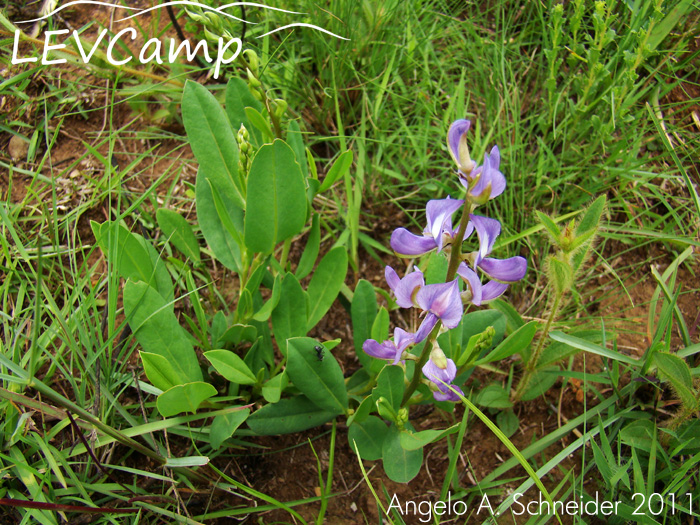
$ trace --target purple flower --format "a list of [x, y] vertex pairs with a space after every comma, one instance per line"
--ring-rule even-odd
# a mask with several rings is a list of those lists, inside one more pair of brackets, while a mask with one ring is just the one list
[[459, 291], [459, 287], [458, 280], [456, 279], [448, 283], [442, 283], [427, 285], [419, 289], [416, 295], [416, 304], [427, 314], [421, 325], [415, 335], [415, 342], [418, 343], [425, 339], [437, 323], [438, 319], [448, 328], [455, 328], [459, 323], [462, 317], [463, 311], [463, 307]]
[[508, 284], [501, 283], [492, 279], [483, 286], [477, 273], [462, 262], [458, 267], [457, 273], [467, 283], [467, 289], [461, 295], [463, 299], [463, 303], [470, 302], [475, 305], [479, 306], [484, 303], [491, 301], [503, 294], [508, 287]]
[[491, 252], [496, 239], [500, 233], [501, 226], [498, 220], [471, 214], [470, 218], [479, 240], [479, 250], [466, 256], [471, 260], [474, 270], [477, 266], [486, 274], [490, 277], [502, 283], [511, 283], [516, 282], [524, 277], [527, 269], [527, 262], [525, 258], [518, 256], [512, 257], [504, 260], [487, 257]]
[[476, 168], [470, 173], [464, 173], [460, 172], [460, 181], [464, 187], [468, 190], [469, 195], [477, 201], [482, 204], [498, 196], [505, 190], [506, 182], [504, 175], [499, 171], [500, 159], [500, 153], [498, 147], [494, 146], [489, 154], [484, 154], [484, 164]]
[[449, 129], [447, 139], [448, 148], [453, 159], [457, 165], [460, 172], [466, 176], [474, 170], [475, 164], [471, 159], [466, 137], [470, 126], [470, 121], [465, 119], [459, 119], [452, 123]]
[[391, 360], [393, 365], [398, 364], [404, 351], [409, 346], [414, 344], [414, 335], [403, 330], [397, 327], [394, 331], [394, 341], [387, 340], [380, 344], [375, 340], [371, 339], [367, 340], [363, 343], [363, 350], [369, 355], [381, 359]]
[[425, 285], [423, 274], [417, 267], [414, 267], [415, 271], [406, 274], [402, 280], [393, 268], [388, 265], [385, 269], [385, 278], [391, 290], [394, 292], [398, 305], [404, 308], [410, 308], [415, 306], [415, 296], [418, 290]]
[[[426, 210], [427, 225], [421, 236], [410, 233], [406, 228], [398, 228], [392, 234], [390, 243], [393, 250], [400, 255], [413, 256], [425, 254], [437, 248], [438, 253], [445, 245], [451, 243], [456, 232], [453, 228], [452, 221], [452, 215], [463, 205], [464, 201], [447, 197], [446, 199], [432, 200], [427, 203]], [[467, 234], [471, 233], [471, 229]]]
[[422, 368], [423, 373], [431, 382], [437, 386], [438, 390], [432, 393], [436, 401], [460, 401], [459, 396], [451, 390], [450, 386], [463, 395], [462, 389], [450, 383], [455, 379], [457, 369], [453, 360], [446, 358], [441, 350], [437, 349], [432, 352], [429, 360]]

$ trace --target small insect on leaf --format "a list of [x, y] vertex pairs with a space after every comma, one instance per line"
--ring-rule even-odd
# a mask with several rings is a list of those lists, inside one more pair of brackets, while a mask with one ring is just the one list
[[324, 356], [324, 349], [322, 346], [318, 345], [317, 344], [314, 348], [318, 360], [321, 361], [323, 360]]

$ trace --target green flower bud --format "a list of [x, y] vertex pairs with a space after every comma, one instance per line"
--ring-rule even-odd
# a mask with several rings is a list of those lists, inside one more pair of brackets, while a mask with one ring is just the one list
[[409, 419], [409, 413], [408, 409], [404, 407], [399, 410], [396, 421], [397, 428], [401, 430], [405, 427], [406, 423], [408, 423]]
[[250, 49], [246, 49], [243, 54], [250, 70], [257, 75], [259, 72], [259, 59], [257, 54], [254, 50]]
[[378, 412], [381, 417], [388, 420], [396, 422], [398, 421], [398, 416], [393, 407], [386, 398], [380, 397], [376, 403]]
[[246, 72], [248, 77], [248, 81], [251, 88], [255, 89], [254, 90], [258, 88], [262, 85], [260, 81], [258, 80], [250, 69], [246, 68]]
[[282, 99], [275, 99], [272, 101], [273, 107], [273, 113], [276, 118], [279, 119], [283, 116], [287, 109], [288, 105], [286, 101]]
[[438, 346], [437, 342], [433, 342], [433, 347], [431, 351], [430, 358], [436, 366], [442, 369], [447, 369], [447, 359], [442, 349]]

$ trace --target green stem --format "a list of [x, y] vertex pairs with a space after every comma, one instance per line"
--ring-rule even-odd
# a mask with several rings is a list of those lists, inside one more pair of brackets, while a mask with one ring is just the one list
[[454, 279], [461, 260], [462, 251], [461, 250], [464, 237], [469, 220], [469, 216], [473, 208], [472, 202], [467, 194], [463, 208], [463, 211], [459, 227], [452, 244], [450, 258], [446, 280], [447, 283]]
[[435, 326], [426, 339], [425, 345], [419, 360], [418, 361], [415, 366], [413, 376], [409, 385], [405, 392], [401, 403], [401, 407], [405, 406], [419, 385], [421, 378], [421, 370], [428, 360], [433, 346], [433, 344], [442, 325], [441, 321], [439, 319]]
[[281, 254], [280, 265], [284, 271], [287, 263], [287, 259], [290, 251], [291, 243], [291, 238], [289, 238], [284, 241], [282, 255]]
[[544, 329], [538, 342], [537, 347], [530, 357], [526, 365], [524, 373], [519, 382], [513, 397], [513, 401], [519, 401], [529, 385], [535, 372], [544, 347], [544, 343], [550, 331], [551, 326], [558, 312], [563, 294], [557, 293], [554, 298], [553, 306]]

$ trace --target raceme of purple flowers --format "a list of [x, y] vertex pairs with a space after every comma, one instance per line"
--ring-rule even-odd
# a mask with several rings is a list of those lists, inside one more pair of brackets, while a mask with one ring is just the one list
[[[423, 320], [415, 335], [396, 327], [394, 341], [388, 340], [381, 343], [371, 339], [364, 342], [363, 349], [369, 355], [398, 364], [411, 346], [425, 340], [440, 320], [445, 328], [455, 328], [462, 319], [464, 304], [481, 305], [502, 295], [510, 284], [523, 278], [527, 269], [527, 260], [519, 256], [503, 259], [489, 257], [502, 228], [498, 220], [471, 213], [474, 207], [484, 204], [504, 192], [506, 184], [505, 176], [500, 172], [500, 152], [496, 145], [484, 157], [484, 163], [478, 167], [470, 157], [466, 136], [471, 124], [468, 120], [460, 119], [451, 124], [447, 137], [448, 149], [457, 166], [459, 181], [466, 190], [466, 200], [469, 204], [469, 219], [463, 238], [464, 242], [476, 234], [478, 246], [475, 251], [464, 253], [457, 270], [457, 278], [447, 283], [426, 284], [423, 274], [417, 266], [401, 278], [393, 268], [386, 266], [385, 278], [400, 307], [421, 309]], [[456, 212], [464, 208], [465, 200], [448, 198], [429, 201], [426, 206], [427, 225], [419, 236], [404, 228], [398, 228], [392, 233], [390, 245], [399, 256], [414, 257], [423, 255], [435, 250], [439, 253], [451, 250], [458, 231], [459, 217], [453, 218]], [[445, 357], [439, 348], [431, 350], [431, 357], [422, 369], [424, 375], [433, 385], [433, 397], [439, 401], [458, 401], [459, 397], [449, 388], [460, 389], [452, 384], [457, 371], [454, 361]], [[487, 277], [487, 282], [482, 284], [481, 275]]]

